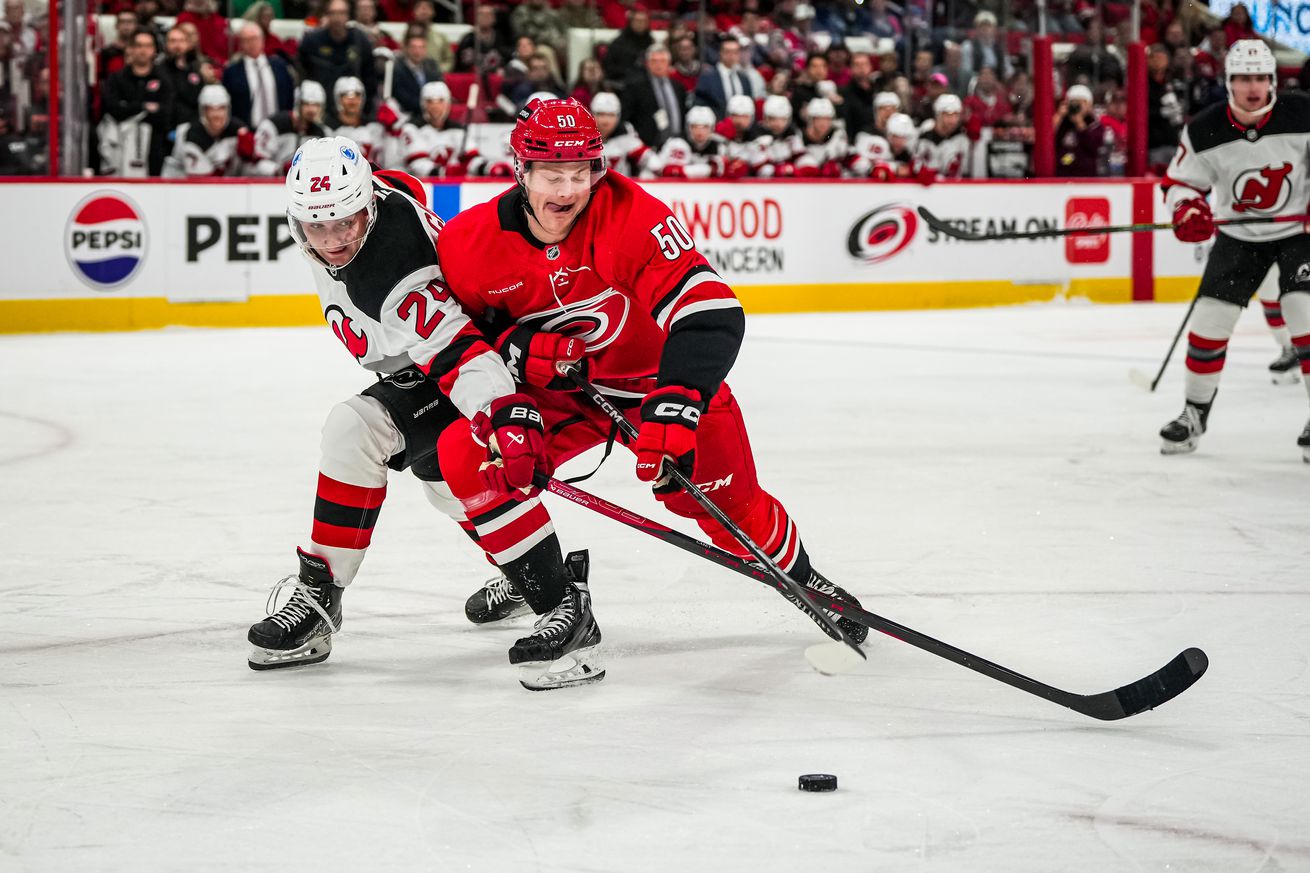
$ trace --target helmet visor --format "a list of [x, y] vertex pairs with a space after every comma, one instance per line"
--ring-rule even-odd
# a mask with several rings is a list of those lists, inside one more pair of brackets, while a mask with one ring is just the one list
[[530, 161], [522, 172], [522, 183], [528, 194], [552, 199], [570, 199], [576, 195], [586, 194], [598, 183], [605, 172], [606, 166], [603, 160], [588, 161], [556, 162]]
[[372, 209], [364, 209], [346, 217], [321, 220], [302, 220], [288, 213], [288, 221], [293, 237], [306, 251], [329, 267], [339, 268], [347, 265], [356, 255], [371, 231], [372, 223]]

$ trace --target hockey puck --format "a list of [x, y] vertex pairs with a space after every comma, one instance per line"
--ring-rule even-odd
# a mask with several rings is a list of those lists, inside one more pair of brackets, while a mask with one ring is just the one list
[[837, 776], [829, 774], [808, 774], [799, 776], [798, 784], [799, 790], [811, 792], [828, 792], [837, 790]]

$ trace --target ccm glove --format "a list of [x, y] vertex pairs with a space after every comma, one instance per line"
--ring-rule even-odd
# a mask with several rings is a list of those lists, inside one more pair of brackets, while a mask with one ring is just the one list
[[[482, 466], [479, 475], [487, 488], [504, 493], [522, 490], [531, 493], [533, 486], [533, 475], [538, 470], [549, 474], [550, 469], [546, 453], [543, 424], [541, 414], [531, 398], [524, 394], [515, 394], [495, 399], [490, 406], [490, 415], [479, 411], [472, 420], [473, 437], [488, 449], [488, 462]], [[494, 460], [498, 453], [499, 461]]]
[[1174, 234], [1180, 241], [1188, 243], [1199, 243], [1208, 240], [1215, 232], [1214, 218], [1208, 202], [1202, 198], [1192, 198], [1179, 202], [1173, 213]]
[[680, 489], [666, 480], [663, 469], [665, 460], [669, 460], [680, 472], [689, 477], [694, 473], [696, 430], [701, 413], [701, 395], [697, 390], [675, 386], [667, 386], [655, 390], [646, 396], [640, 409], [642, 423], [635, 446], [637, 479], [655, 483], [656, 495], [676, 493]]
[[583, 357], [586, 350], [585, 341], [561, 334], [540, 331], [528, 325], [518, 325], [504, 332], [497, 341], [497, 348], [516, 382], [557, 391], [571, 390], [576, 387], [572, 381], [560, 373], [559, 366], [565, 364], [581, 364], [582, 376], [587, 376], [587, 365]]

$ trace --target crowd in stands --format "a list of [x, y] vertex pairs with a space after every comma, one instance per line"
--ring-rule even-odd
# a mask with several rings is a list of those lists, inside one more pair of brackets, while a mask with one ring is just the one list
[[[114, 175], [281, 175], [300, 141], [330, 130], [353, 137], [375, 162], [435, 176], [509, 175], [508, 128], [518, 110], [534, 96], [572, 97], [591, 108], [606, 134], [608, 156], [615, 167], [642, 177], [822, 177], [916, 179], [1030, 175], [1034, 125], [1028, 37], [1037, 27], [1033, 0], [1009, 0], [1007, 28], [998, 26], [999, 1], [781, 0], [524, 0], [514, 3], [456, 3], [444, 0], [230, 0], [237, 26], [210, 0], [106, 0], [100, 12], [115, 16], [113, 33], [92, 33], [97, 48], [89, 99], [94, 169]], [[1126, 44], [1131, 35], [1130, 4], [1113, 0], [1048, 0], [1045, 25], [1064, 45], [1057, 64], [1056, 173], [1071, 176], [1123, 175], [1127, 160]], [[1255, 35], [1246, 5], [1219, 22], [1194, 0], [1141, 0], [1141, 39], [1148, 47], [1150, 163], [1159, 171], [1173, 153], [1185, 118], [1226, 97], [1222, 67], [1228, 44]], [[44, 0], [8, 0], [0, 38], [0, 137], [38, 129], [45, 119], [41, 23]], [[614, 28], [618, 34], [570, 58], [571, 29]], [[297, 41], [276, 36], [273, 21], [302, 19], [307, 27]], [[472, 28], [453, 41], [437, 25], [458, 19]]]
[[3, 18], [0, 22], [0, 175], [17, 174], [42, 174], [46, 173], [50, 89], [46, 32], [46, 0], [4, 0]]

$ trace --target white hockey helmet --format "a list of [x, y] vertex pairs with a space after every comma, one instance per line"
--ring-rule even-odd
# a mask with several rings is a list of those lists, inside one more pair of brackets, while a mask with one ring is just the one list
[[[288, 222], [294, 238], [309, 256], [332, 269], [339, 269], [350, 262], [371, 230], [376, 218], [376, 202], [371, 167], [357, 143], [342, 135], [309, 139], [295, 152], [286, 179]], [[346, 238], [332, 237], [330, 248], [340, 250], [356, 246], [343, 263], [330, 262], [315, 246], [323, 246], [324, 235], [343, 226], [343, 222], [362, 211], [367, 211], [367, 220], [363, 228]]]
[[913, 140], [917, 137], [917, 129], [912, 118], [908, 115], [903, 113], [895, 113], [888, 119], [886, 130], [888, 137], [895, 136]]
[[945, 114], [962, 112], [962, 101], [956, 94], [945, 93], [938, 96], [933, 104], [933, 110], [935, 115], [939, 116]]
[[441, 81], [434, 81], [424, 84], [420, 92], [420, 102], [425, 103], [438, 100], [448, 102], [452, 101], [452, 93], [448, 85]]
[[1270, 98], [1268, 104], [1252, 114], [1262, 116], [1268, 113], [1273, 107], [1276, 100], [1277, 64], [1271, 49], [1263, 40], [1255, 39], [1235, 41], [1229, 49], [1225, 62], [1225, 82], [1228, 87], [1230, 108], [1243, 109], [1233, 102], [1231, 83], [1234, 77], [1240, 75], [1269, 76], [1271, 80]]
[[621, 111], [621, 102], [617, 95], [609, 92], [599, 92], [593, 96], [590, 109], [593, 116], [600, 115], [619, 115]]
[[337, 78], [333, 84], [333, 95], [334, 103], [339, 103], [341, 97], [351, 94], [359, 94], [362, 98], [365, 94], [365, 88], [362, 82], [359, 78], [352, 76], [345, 76]]
[[205, 86], [201, 89], [197, 99], [198, 107], [202, 108], [211, 107], [231, 107], [231, 98], [225, 87], [219, 84], [211, 84]]
[[836, 113], [835, 108], [831, 101], [826, 98], [821, 97], [817, 97], [810, 100], [806, 105], [806, 117], [810, 119], [819, 118], [836, 118]]
[[1093, 92], [1088, 86], [1080, 84], [1075, 84], [1068, 88], [1065, 95], [1067, 101], [1071, 102], [1078, 101], [1090, 105], [1094, 102]]
[[755, 114], [755, 102], [750, 96], [742, 94], [731, 96], [727, 102], [727, 115], [732, 116], [749, 116], [754, 120]]
[[901, 104], [900, 97], [894, 92], [888, 91], [882, 91], [875, 95], [874, 104], [875, 108], [890, 107], [900, 108]]
[[793, 110], [791, 103], [785, 96], [779, 95], [771, 95], [765, 99], [763, 106], [763, 118], [782, 118], [791, 119]]
[[713, 127], [717, 120], [713, 110], [706, 106], [694, 106], [686, 112], [685, 121], [688, 127], [701, 125]]
[[312, 104], [323, 106], [326, 102], [326, 94], [322, 85], [315, 80], [306, 80], [300, 84], [296, 91], [296, 105]]
[[547, 91], [538, 91], [529, 95], [523, 106], [530, 104], [533, 100], [552, 101], [561, 99], [558, 95]]

